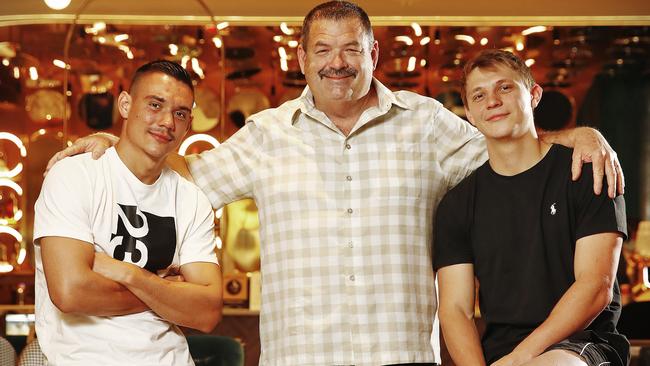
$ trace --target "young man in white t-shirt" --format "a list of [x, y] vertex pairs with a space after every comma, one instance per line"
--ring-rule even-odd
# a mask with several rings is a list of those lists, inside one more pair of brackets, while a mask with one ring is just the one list
[[[64, 159], [47, 175], [35, 207], [34, 241], [37, 266], [36, 279], [36, 329], [41, 347], [51, 365], [193, 365], [185, 339], [177, 325], [209, 332], [221, 318], [222, 298], [221, 275], [214, 250], [213, 212], [210, 203], [198, 188], [167, 168], [164, 163], [166, 156], [177, 148], [191, 125], [194, 93], [189, 74], [177, 64], [166, 61], [154, 61], [137, 69], [129, 92], [122, 92], [118, 99], [119, 110], [124, 120], [120, 142], [97, 160], [86, 154]], [[179, 272], [183, 281], [173, 281], [165, 276]]]

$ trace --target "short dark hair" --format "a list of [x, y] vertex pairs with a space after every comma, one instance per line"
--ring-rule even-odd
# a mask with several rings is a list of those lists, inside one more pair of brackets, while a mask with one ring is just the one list
[[190, 74], [180, 65], [174, 62], [166, 60], [156, 60], [147, 63], [139, 67], [136, 71], [131, 81], [130, 90], [134, 86], [141, 77], [146, 74], [159, 72], [170, 76], [188, 86], [194, 95], [194, 88]]
[[523, 60], [511, 52], [498, 49], [483, 50], [476, 56], [465, 64], [460, 82], [461, 84], [461, 97], [465, 106], [467, 107], [466, 85], [469, 74], [476, 68], [493, 68], [499, 65], [505, 66], [513, 70], [518, 73], [524, 83], [529, 90], [531, 90], [535, 84], [535, 81], [528, 66], [523, 61]]
[[303, 23], [301, 37], [301, 42], [303, 49], [307, 50], [307, 42], [309, 35], [311, 25], [313, 21], [325, 19], [328, 20], [340, 20], [350, 18], [355, 18], [359, 20], [366, 35], [371, 45], [374, 41], [374, 37], [370, 20], [368, 15], [361, 7], [354, 3], [346, 1], [336, 0], [323, 3], [313, 8], [305, 17]]

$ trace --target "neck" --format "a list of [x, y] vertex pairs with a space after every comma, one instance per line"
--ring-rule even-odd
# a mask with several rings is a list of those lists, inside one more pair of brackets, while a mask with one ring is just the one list
[[364, 111], [370, 108], [378, 105], [378, 99], [375, 87], [371, 85], [370, 90], [362, 97], [358, 99], [345, 101], [319, 101], [315, 99], [314, 101], [316, 108], [326, 114], [329, 119], [338, 127], [341, 132], [347, 136], [355, 126]]
[[496, 173], [507, 176], [512, 176], [523, 172], [531, 168], [539, 162], [549, 150], [551, 145], [543, 142], [538, 139], [536, 134], [533, 129], [533, 132], [516, 139], [499, 140], [487, 139], [487, 146], [490, 166]]
[[164, 159], [157, 161], [153, 159], [143, 151], [137, 149], [122, 138], [115, 146], [118, 155], [127, 168], [144, 184], [152, 184], [157, 180], [161, 173], [164, 166], [165, 161]]

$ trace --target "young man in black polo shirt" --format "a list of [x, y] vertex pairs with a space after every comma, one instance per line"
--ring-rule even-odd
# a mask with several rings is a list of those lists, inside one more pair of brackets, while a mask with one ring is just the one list
[[[626, 235], [624, 197], [610, 198], [592, 193], [592, 174], [582, 174], [579, 180], [573, 182], [570, 175], [572, 150], [558, 145], [548, 145], [538, 140], [533, 119], [533, 110], [541, 99], [543, 89], [535, 83], [527, 66], [512, 53], [498, 50], [483, 51], [465, 66], [462, 93], [468, 118], [486, 137], [489, 160], [445, 196], [438, 209], [435, 236], [434, 267], [437, 272], [440, 290], [440, 321], [447, 346], [456, 365], [627, 365], [629, 358], [629, 344], [624, 336], [617, 333], [616, 325], [620, 312], [620, 296], [615, 277], [622, 242]], [[481, 342], [474, 323], [475, 276], [478, 280], [481, 315], [487, 326]]]

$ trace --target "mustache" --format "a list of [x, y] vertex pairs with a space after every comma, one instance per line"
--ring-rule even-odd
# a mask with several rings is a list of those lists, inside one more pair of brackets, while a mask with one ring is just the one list
[[359, 71], [349, 66], [347, 66], [339, 69], [329, 68], [321, 69], [318, 74], [321, 80], [325, 77], [347, 77], [351, 76], [356, 77]]
[[151, 132], [162, 135], [166, 136], [170, 141], [174, 140], [173, 134], [171, 132], [168, 128], [160, 127], [161, 128], [154, 127], [152, 127], [148, 130]]

